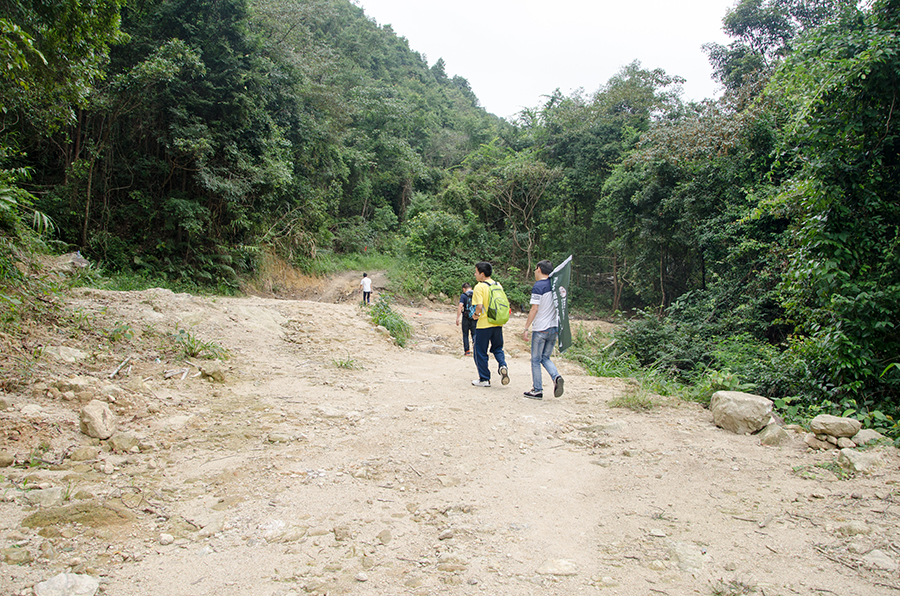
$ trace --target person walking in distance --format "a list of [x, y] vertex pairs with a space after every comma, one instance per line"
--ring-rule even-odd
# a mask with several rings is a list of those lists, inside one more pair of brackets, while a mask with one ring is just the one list
[[362, 302], [366, 304], [370, 304], [370, 300], [372, 291], [372, 280], [367, 275], [367, 273], [364, 273], [360, 285], [362, 292], [363, 297]]
[[547, 370], [554, 384], [554, 397], [560, 397], [563, 393], [563, 379], [550, 358], [558, 337], [558, 315], [553, 299], [552, 289], [549, 276], [553, 269], [552, 263], [546, 259], [538, 263], [534, 271], [535, 283], [532, 290], [530, 302], [531, 306], [523, 333], [523, 340], [528, 341], [528, 327], [533, 325], [531, 340], [531, 362], [533, 385], [532, 390], [524, 392], [524, 396], [531, 399], [543, 399], [542, 379], [542, 367]]
[[480, 262], [475, 265], [475, 277], [478, 282], [474, 288], [472, 301], [475, 306], [475, 314], [476, 326], [474, 338], [474, 356], [479, 378], [472, 381], [473, 385], [480, 387], [490, 387], [489, 352], [493, 354], [499, 366], [498, 371], [501, 377], [501, 383], [506, 386], [509, 382], [508, 370], [503, 349], [503, 330], [502, 325], [495, 325], [488, 321], [487, 311], [490, 305], [490, 287], [499, 284], [491, 279], [492, 271], [492, 265], [487, 262]]
[[474, 344], [474, 333], [476, 326], [476, 322], [473, 317], [474, 313], [474, 306], [472, 303], [472, 298], [473, 292], [471, 284], [467, 282], [462, 285], [462, 294], [460, 295], [456, 321], [457, 326], [462, 325], [462, 330], [464, 353], [465, 357], [471, 355], [470, 344], [470, 334], [472, 338], [472, 344]]

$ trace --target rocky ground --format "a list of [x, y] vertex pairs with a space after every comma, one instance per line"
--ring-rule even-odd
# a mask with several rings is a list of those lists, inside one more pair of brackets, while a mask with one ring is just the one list
[[[84, 289], [74, 292], [65, 308], [104, 327], [94, 342], [74, 338], [63, 328], [53, 331], [30, 375], [34, 383], [0, 395], [0, 536], [0, 594], [29, 595], [45, 590], [47, 581], [62, 573], [97, 580], [101, 594], [138, 596], [347, 594], [650, 595], [892, 595], [898, 593], [900, 457], [892, 446], [872, 446], [879, 464], [868, 474], [848, 474], [835, 464], [835, 451], [809, 450], [798, 433], [783, 447], [763, 447], [755, 435], [738, 435], [716, 427], [708, 410], [694, 404], [664, 400], [646, 414], [614, 406], [636, 388], [625, 380], [588, 377], [575, 363], [555, 359], [566, 381], [564, 396], [535, 401], [521, 397], [531, 387], [528, 345], [520, 339], [525, 317], [513, 317], [506, 332], [511, 385], [473, 388], [474, 363], [463, 355], [452, 302], [394, 306], [417, 330], [412, 343], [403, 349], [377, 330], [357, 303], [358, 275], [353, 272], [299, 299], [198, 297], [161, 290], [121, 293]], [[112, 438], [102, 441], [81, 432], [80, 412], [92, 399], [107, 404], [116, 426]], [[217, 370], [210, 359], [178, 357], [178, 349], [188, 340], [230, 353]], [[386, 282], [376, 274], [376, 298]]]

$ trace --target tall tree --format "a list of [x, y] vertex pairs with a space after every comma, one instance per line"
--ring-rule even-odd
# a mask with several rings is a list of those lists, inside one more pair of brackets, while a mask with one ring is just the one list
[[900, 374], [881, 378], [881, 371], [900, 354], [900, 230], [900, 127], [897, 116], [900, 93], [900, 4], [895, 0], [876, 0], [868, 12], [849, 13], [842, 20], [823, 26], [806, 36], [770, 83], [769, 92], [784, 99], [788, 126], [782, 146], [782, 158], [797, 170], [783, 186], [772, 211], [789, 215], [794, 222], [794, 246], [790, 256], [790, 274], [782, 284], [786, 307], [823, 382], [829, 384], [834, 402], [855, 399], [867, 407], [880, 404], [900, 405]]

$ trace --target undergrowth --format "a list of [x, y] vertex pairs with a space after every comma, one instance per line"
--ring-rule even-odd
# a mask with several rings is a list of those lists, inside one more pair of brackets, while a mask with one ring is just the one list
[[375, 304], [363, 307], [369, 309], [369, 314], [373, 323], [385, 327], [393, 338], [396, 344], [401, 347], [405, 347], [408, 340], [412, 337], [413, 331], [412, 325], [404, 319], [402, 315], [391, 308], [393, 298], [390, 294], [382, 293]]

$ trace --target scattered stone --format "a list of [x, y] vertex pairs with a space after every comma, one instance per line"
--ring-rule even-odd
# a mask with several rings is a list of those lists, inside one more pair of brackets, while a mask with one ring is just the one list
[[79, 272], [90, 267], [91, 263], [80, 254], [80, 250], [53, 257], [47, 257], [46, 264], [51, 273], [55, 273], [70, 274]]
[[603, 576], [598, 578], [594, 578], [593, 581], [594, 585], [599, 588], [616, 587], [620, 585], [614, 578], [607, 576]]
[[5, 468], [11, 466], [15, 463], [15, 456], [14, 454], [4, 450], [0, 450], [0, 468]]
[[750, 434], [760, 430], [770, 423], [773, 404], [771, 400], [761, 396], [735, 391], [718, 391], [711, 397], [710, 408], [714, 422], [717, 426], [738, 434]]
[[392, 539], [392, 535], [389, 529], [385, 529], [380, 532], [377, 536], [378, 540], [383, 544], [388, 544]]
[[110, 437], [108, 444], [115, 452], [128, 452], [134, 447], [138, 447], [138, 439], [132, 434], [128, 432], [120, 432], [122, 433], [117, 433]]
[[163, 533], [159, 535], [159, 544], [165, 546], [173, 544], [175, 539], [171, 534]]
[[865, 535], [871, 533], [871, 528], [866, 523], [859, 521], [853, 521], [841, 525], [835, 530], [838, 534], [845, 537], [849, 537], [859, 535]]
[[872, 546], [860, 541], [853, 541], [847, 545], [848, 552], [855, 554], [863, 555], [868, 553], [872, 550]]
[[360, 572], [355, 575], [355, 580], [359, 582], [364, 582], [368, 581], [368, 577], [366, 573], [364, 572]]
[[542, 575], [565, 576], [570, 576], [577, 575], [578, 569], [576, 564], [574, 561], [563, 559], [553, 559], [544, 562], [536, 571], [537, 574]]
[[65, 494], [65, 490], [61, 487], [52, 487], [52, 488], [24, 491], [24, 497], [27, 502], [33, 506], [43, 508], [60, 506], [63, 502]]
[[352, 540], [352, 534], [351, 530], [349, 526], [338, 526], [333, 529], [335, 540], [338, 541], [347, 541]]
[[321, 406], [316, 408], [316, 413], [320, 416], [327, 419], [333, 419], [342, 418], [345, 416], [345, 412], [341, 409], [328, 406]]
[[862, 429], [857, 434], [852, 437], [852, 441], [859, 446], [883, 439], [884, 435], [872, 429]]
[[225, 383], [225, 370], [221, 362], [217, 360], [205, 363], [199, 367], [202, 378], [206, 379], [212, 382]]
[[94, 596], [99, 589], [99, 581], [89, 575], [85, 575], [66, 573], [62, 573], [44, 582], [39, 583], [34, 586], [34, 592], [35, 596]]
[[657, 528], [654, 528], [649, 531], [649, 535], [653, 537], [661, 538], [665, 538], [666, 537], [666, 533], [662, 530]]
[[760, 445], [779, 447], [789, 444], [792, 440], [791, 435], [785, 430], [777, 424], [773, 423], [766, 426], [759, 434]]
[[27, 404], [22, 407], [20, 411], [22, 415], [32, 417], [36, 417], [42, 415], [42, 409], [39, 405], [35, 404]]
[[96, 459], [99, 453], [99, 448], [91, 446], [82, 446], [76, 448], [70, 453], [69, 458], [72, 461], [88, 461]]
[[74, 363], [83, 360], [87, 357], [86, 353], [80, 350], [63, 346], [48, 346], [43, 349], [42, 354], [47, 355], [63, 362], [70, 363]]
[[869, 473], [880, 466], [884, 463], [880, 454], [876, 452], [862, 452], [852, 449], [841, 449], [836, 459], [836, 463], [843, 469], [849, 472], [858, 473]]
[[678, 542], [671, 546], [669, 552], [670, 560], [682, 571], [690, 573], [695, 573], [701, 570], [705, 563], [704, 552], [698, 545], [692, 543]]
[[891, 572], [898, 570], [898, 564], [894, 559], [884, 552], [878, 549], [874, 549], [863, 557], [863, 562], [870, 567]]
[[85, 526], [94, 527], [99, 527], [129, 523], [135, 517], [127, 509], [96, 501], [90, 501], [70, 505], [63, 507], [53, 507], [36, 512], [22, 520], [21, 525], [28, 528], [58, 526], [73, 523], [78, 523]]
[[836, 444], [839, 449], [851, 449], [857, 447], [856, 443], [850, 439], [846, 437], [837, 438]]
[[33, 557], [27, 548], [14, 547], [11, 547], [0, 550], [0, 556], [2, 556], [2, 560], [11, 565], [25, 565], [34, 561]]
[[453, 538], [454, 536], [454, 530], [451, 528], [449, 528], [444, 530], [438, 535], [438, 539], [444, 541], [442, 540], [447, 540]]
[[80, 428], [83, 433], [89, 436], [103, 440], [108, 439], [112, 436], [115, 431], [116, 425], [115, 417], [106, 403], [97, 400], [93, 400], [87, 405], [82, 410], [80, 418]]
[[282, 443], [289, 443], [291, 439], [288, 435], [280, 433], [270, 433], [267, 438], [268, 442], [273, 444]]
[[835, 449], [836, 446], [829, 442], [818, 439], [815, 434], [810, 432], [805, 435], [804, 440], [805, 444], [809, 447], [813, 449], [820, 450]]
[[810, 423], [810, 429], [813, 433], [829, 435], [833, 437], [851, 437], [857, 434], [861, 429], [861, 422], [855, 419], [834, 416], [822, 414], [815, 417]]

